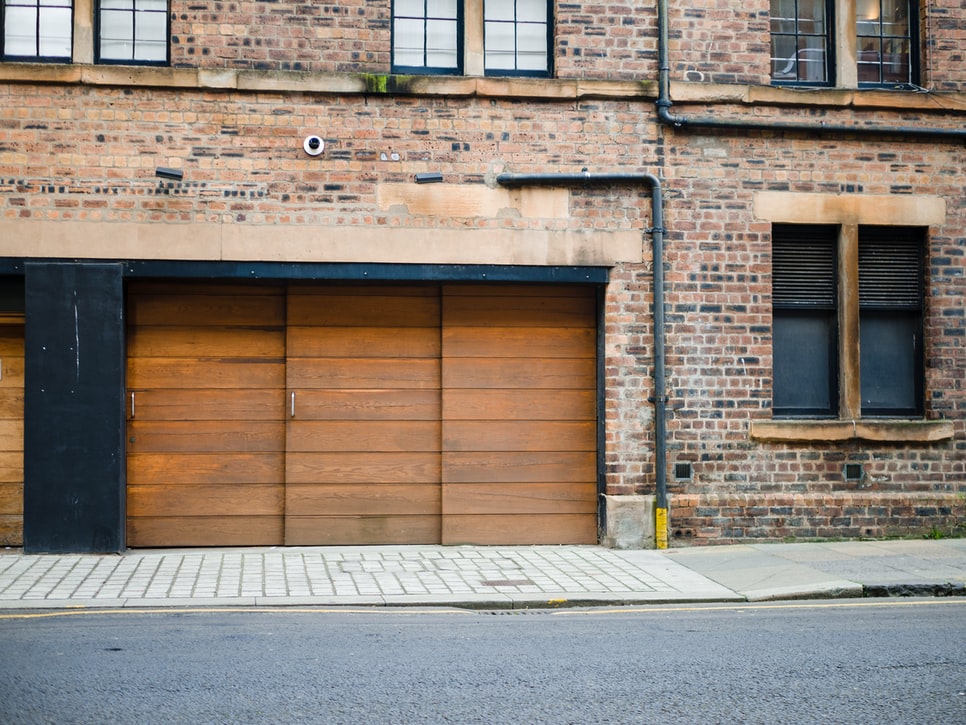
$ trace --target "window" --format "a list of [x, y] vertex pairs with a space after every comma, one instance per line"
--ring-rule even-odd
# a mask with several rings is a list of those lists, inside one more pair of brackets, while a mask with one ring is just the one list
[[917, 17], [911, 13], [911, 0], [856, 0], [856, 29], [858, 61], [858, 80], [860, 84], [911, 84], [914, 79], [914, 63], [917, 59], [912, 40], [916, 35]]
[[393, 0], [392, 43], [392, 67], [394, 72], [425, 73], [462, 73], [461, 27], [462, 23], [462, 0]]
[[891, 227], [776, 224], [773, 228], [773, 412], [776, 417], [848, 418], [886, 416], [914, 417], [923, 414], [922, 320], [923, 300], [923, 235], [919, 228]]
[[71, 0], [6, 0], [3, 4], [3, 58], [7, 60], [56, 61], [69, 61], [72, 54], [72, 36], [73, 14]]
[[164, 64], [168, 62], [168, 23], [167, 0], [100, 0], [97, 19], [98, 23], [96, 58], [98, 62], [130, 64]]
[[828, 84], [832, 82], [831, 73], [832, 42], [831, 29], [832, 12], [828, 0], [771, 0], [771, 75], [774, 82], [791, 83]]
[[[770, 0], [771, 78], [774, 84], [827, 85], [838, 84], [846, 87], [869, 86], [909, 86], [917, 81], [919, 72], [918, 23], [918, 0], [855, 0], [855, 29], [844, 27], [850, 14], [842, 0]], [[840, 22], [836, 24], [835, 11], [838, 6], [841, 14]]]
[[396, 73], [453, 74], [469, 73], [496, 76], [525, 76], [548, 77], [551, 72], [551, 3], [546, 0], [414, 0], [392, 0], [392, 70]]
[[549, 8], [546, 0], [484, 0], [484, 66], [486, 74], [507, 75], [540, 75], [545, 76], [549, 74]]
[[776, 225], [773, 230], [772, 256], [773, 260], [772, 284], [773, 316], [773, 413], [778, 416], [832, 417], [838, 414], [837, 298], [836, 259], [837, 226], [816, 226]]

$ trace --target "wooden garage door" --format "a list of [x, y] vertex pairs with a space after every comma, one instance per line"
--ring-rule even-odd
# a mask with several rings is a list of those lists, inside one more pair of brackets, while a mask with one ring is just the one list
[[286, 505], [285, 542], [290, 545], [439, 543], [440, 539], [440, 359], [439, 290], [435, 287], [356, 287], [293, 288], [289, 295], [287, 372], [289, 412], [285, 497]]
[[579, 287], [475, 286], [298, 286], [274, 288], [142, 284], [129, 289], [129, 353], [128, 534], [130, 546], [384, 544], [395, 543], [596, 543], [595, 294]]
[[446, 287], [443, 298], [443, 543], [512, 544], [597, 543], [596, 490], [596, 302], [593, 290], [564, 287]]
[[128, 544], [135, 547], [165, 546], [263, 545], [283, 543], [283, 527], [285, 290], [281, 288], [141, 284], [128, 290], [128, 413], [127, 476]]
[[13, 318], [0, 317], [0, 546], [21, 546], [23, 542], [23, 480], [24, 358], [24, 333], [22, 314]]

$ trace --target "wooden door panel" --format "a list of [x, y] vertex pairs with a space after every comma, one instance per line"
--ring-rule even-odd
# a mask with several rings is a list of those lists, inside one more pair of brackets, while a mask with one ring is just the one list
[[471, 483], [443, 484], [443, 493], [447, 502], [447, 516], [454, 514], [464, 515], [521, 514], [587, 514], [596, 515], [596, 482], [563, 483], [554, 481], [550, 483], [544, 482], [522, 484], [518, 482], [508, 483]]
[[361, 358], [386, 358], [393, 360], [400, 358], [438, 358], [440, 345], [438, 328], [358, 327], [352, 328], [338, 327], [330, 328], [290, 327], [288, 333], [288, 357]]
[[362, 543], [369, 545], [415, 545], [440, 541], [440, 516], [434, 515], [348, 516], [305, 516], [291, 513], [286, 520], [286, 544], [296, 546], [311, 546], [355, 545]]
[[23, 485], [24, 373], [24, 327], [19, 320], [13, 324], [0, 324], [0, 546], [21, 546], [23, 542]]
[[443, 543], [516, 544], [597, 542], [596, 511], [597, 442], [596, 403], [596, 300], [592, 290], [550, 288], [540, 295], [512, 288], [494, 289], [484, 295], [481, 288], [445, 287], [443, 294], [442, 355], [443, 407], [442, 479]]
[[440, 347], [438, 290], [432, 288], [413, 289], [366, 285], [367, 296], [352, 288], [302, 290], [290, 296], [289, 308], [287, 385], [295, 400], [287, 421], [286, 489], [286, 543], [304, 545], [396, 543], [438, 543], [440, 499], [439, 466], [440, 429], [439, 354]]
[[128, 534], [130, 546], [216, 546], [282, 544], [285, 413], [284, 290], [259, 286], [167, 284], [132, 284], [128, 298], [129, 339], [127, 381], [134, 400], [128, 400]]
[[381, 359], [321, 358], [299, 358], [287, 361], [288, 388], [297, 390], [312, 389], [364, 390], [369, 389], [406, 389], [439, 390], [440, 367], [438, 358]]
[[288, 457], [286, 468], [286, 480], [288, 484], [313, 483], [321, 484], [336, 483], [350, 484], [411, 483], [440, 483], [440, 460], [438, 451], [381, 453], [361, 452], [319, 452], [311, 451]]
[[596, 543], [598, 539], [596, 514], [536, 514], [478, 515], [446, 514], [443, 519], [442, 536], [444, 543], [451, 545], [467, 544], [486, 545], [551, 545]]
[[299, 389], [295, 408], [299, 420], [367, 420], [438, 421], [440, 416], [440, 398], [438, 390], [389, 389], [327, 390]]
[[486, 389], [481, 390], [463, 389], [450, 389], [443, 392], [443, 417], [447, 420], [521, 421], [570, 421], [595, 419], [595, 390], [536, 390], [524, 388], [512, 389]]
[[525, 452], [492, 452], [488, 451], [452, 452], [443, 452], [443, 483], [476, 482], [511, 483], [550, 482], [572, 483], [596, 481], [596, 454], [589, 452], [572, 453], [547, 451]]
[[127, 536], [132, 546], [145, 547], [214, 547], [237, 546], [268, 546], [280, 544], [283, 535], [281, 515], [265, 516], [234, 515], [226, 516], [127, 517]]
[[471, 388], [476, 390], [518, 388], [531, 390], [536, 389], [567, 390], [591, 390], [595, 388], [596, 374], [596, 360], [592, 358], [542, 358], [537, 362], [529, 358], [448, 357], [442, 378], [443, 389]]

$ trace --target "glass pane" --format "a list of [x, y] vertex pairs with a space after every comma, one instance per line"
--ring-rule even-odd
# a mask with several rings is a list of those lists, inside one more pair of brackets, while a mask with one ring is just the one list
[[916, 377], [918, 348], [917, 342], [918, 318], [911, 314], [904, 315], [893, 313], [863, 313], [860, 317], [860, 394], [863, 414], [916, 412], [918, 408]]
[[879, 35], [880, 15], [879, 0], [856, 0], [856, 13], [857, 35]]
[[133, 0], [101, 0], [100, 5], [102, 11], [107, 10], [133, 10]]
[[158, 12], [166, 15], [167, 11], [167, 0], [137, 0], [137, 9], [148, 12]]
[[511, 21], [515, 19], [514, 6], [514, 0], [485, 0], [484, 5], [484, 20], [500, 20]]
[[518, 28], [517, 38], [518, 70], [547, 70], [546, 59], [547, 45], [546, 26], [541, 24], [520, 24]]
[[547, 19], [547, 4], [546, 0], [517, 0], [517, 20], [523, 22], [531, 22], [546, 23]]
[[880, 47], [878, 38], [860, 38], [860, 47], [858, 53], [858, 82], [864, 82], [876, 83], [880, 82]]
[[35, 31], [36, 25], [37, 12], [35, 8], [7, 7], [5, 15], [4, 51], [7, 56], [36, 56], [37, 52]]
[[909, 31], [909, 15], [908, 0], [883, 0], [882, 7], [883, 34], [894, 36], [907, 36]]
[[447, 21], [429, 20], [427, 24], [427, 65], [431, 67], [448, 68], [456, 68], [458, 64], [456, 51], [457, 43], [457, 23], [453, 21]]
[[825, 34], [825, 4], [824, 0], [800, 0], [799, 5], [799, 32], [811, 34]]
[[457, 19], [457, 7], [456, 0], [428, 0], [427, 7], [427, 17], [453, 19]]
[[424, 65], [423, 56], [423, 38], [424, 22], [420, 20], [398, 19], [394, 23], [393, 42], [396, 64], [401, 65], [420, 66]]
[[71, 57], [72, 13], [70, 8], [57, 7], [59, 8], [45, 8], [41, 10], [40, 42], [40, 55], [47, 57]]
[[488, 52], [512, 52], [515, 47], [514, 24], [508, 23], [488, 23], [485, 23], [485, 50]]
[[893, 83], [908, 83], [911, 79], [909, 59], [909, 43], [905, 40], [889, 40], [884, 43], [883, 52], [882, 81]]
[[837, 409], [833, 396], [833, 337], [831, 315], [826, 312], [807, 314], [774, 311], [773, 363], [773, 404], [776, 414], [790, 413], [820, 415], [834, 414]]
[[166, 14], [162, 13], [148, 12], [137, 13], [136, 22], [135, 37], [139, 42], [146, 41], [165, 42], [167, 33], [167, 19]]
[[436, 52], [441, 51], [446, 53], [455, 54], [457, 43], [457, 23], [453, 21], [429, 20], [427, 23], [427, 37], [426, 42], [427, 48], [427, 52]]
[[166, 50], [167, 46], [166, 40], [160, 41], [139, 41], [135, 49], [135, 60], [150, 62], [162, 62], [167, 60]]
[[407, 17], [414, 18], [424, 17], [424, 11], [425, 5], [423, 0], [395, 0], [394, 5], [394, 11], [395, 17]]
[[801, 47], [798, 52], [798, 72], [799, 80], [817, 82], [823, 82], [827, 80], [825, 42], [825, 36], [818, 37], [800, 37]]
[[102, 47], [105, 41], [128, 41], [133, 39], [133, 13], [125, 12], [115, 12], [101, 12], [100, 35]]
[[771, 32], [776, 33], [792, 33], [796, 32], [796, 17], [795, 0], [771, 0], [770, 17], [771, 15]]
[[776, 36], [772, 35], [772, 78], [779, 80], [797, 80], [797, 55], [796, 38], [792, 36]]

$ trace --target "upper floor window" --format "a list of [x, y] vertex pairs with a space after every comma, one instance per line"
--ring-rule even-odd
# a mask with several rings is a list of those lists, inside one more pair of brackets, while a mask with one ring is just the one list
[[775, 224], [772, 233], [773, 373], [773, 413], [778, 417], [921, 416], [923, 409], [923, 234], [920, 228], [900, 227]]
[[392, 15], [392, 64], [394, 72], [439, 73], [459, 74], [462, 68], [461, 28], [462, 24], [462, 0], [393, 0]]
[[835, 10], [841, 7], [842, 0], [770, 0], [771, 78], [775, 84], [827, 85], [837, 84], [847, 87], [912, 85], [918, 80], [918, 0], [855, 0], [855, 29], [847, 29], [843, 22], [836, 23]]
[[916, 54], [913, 40], [916, 36], [917, 17], [912, 13], [912, 0], [856, 0], [856, 26], [858, 77], [859, 84], [866, 83], [879, 85], [888, 84], [909, 84], [914, 82]]
[[54, 61], [70, 61], [72, 53], [72, 33], [73, 17], [72, 0], [4, 0], [3, 5], [3, 58], [9, 60]]
[[392, 70], [397, 73], [462, 74], [465, 68], [468, 73], [501, 76], [511, 75], [548, 77], [551, 71], [551, 0], [417, 0], [392, 0]]
[[487, 74], [504, 75], [539, 75], [544, 76], [549, 74], [549, 8], [547, 0], [484, 0], [484, 67]]
[[167, 0], [99, 0], [97, 20], [98, 24], [96, 58], [98, 62], [125, 64], [163, 64], [168, 62], [168, 23]]
[[771, 74], [774, 81], [784, 83], [807, 83], [820, 85], [832, 82], [831, 73], [832, 65], [829, 61], [833, 47], [830, 21], [832, 17], [830, 3], [825, 0], [771, 0]]

